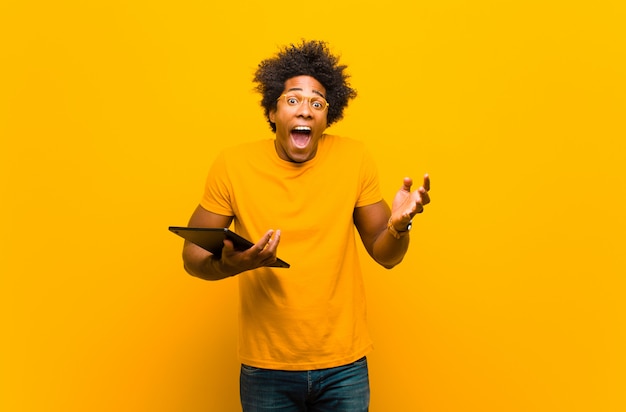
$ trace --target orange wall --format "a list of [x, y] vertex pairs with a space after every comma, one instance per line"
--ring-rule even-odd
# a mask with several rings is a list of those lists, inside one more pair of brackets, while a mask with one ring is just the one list
[[238, 411], [238, 365], [236, 355], [236, 281], [208, 283], [187, 276], [181, 268], [181, 241], [166, 230], [168, 225], [184, 225], [198, 201], [209, 164], [219, 150], [236, 142], [270, 136], [250, 80], [257, 63], [281, 45], [304, 37], [327, 40], [349, 66], [353, 85], [361, 94], [332, 131], [364, 140], [376, 155], [385, 196], [390, 200], [404, 175], [432, 174], [432, 204], [416, 223], [410, 253], [403, 264], [389, 273], [367, 261], [368, 300], [376, 350], [370, 355], [373, 411], [459, 412], [626, 411], [624, 272], [626, 92], [624, 9], [621, 1], [478, 1], [411, 2], [391, 7], [360, 1], [300, 4], [281, 0], [257, 4], [188, 0], [169, 2], [117, 1], [4, 1], [0, 6], [0, 207], [2, 212], [0, 305], [3, 331], [0, 372], [0, 409], [4, 411]]

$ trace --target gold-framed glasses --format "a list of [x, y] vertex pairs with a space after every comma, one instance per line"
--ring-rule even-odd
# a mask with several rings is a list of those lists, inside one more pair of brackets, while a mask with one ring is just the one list
[[288, 106], [294, 107], [298, 107], [306, 100], [312, 110], [317, 111], [324, 111], [329, 105], [325, 98], [321, 96], [317, 96], [305, 97], [299, 94], [293, 93], [287, 93], [280, 96], [277, 100], [278, 101], [283, 98]]

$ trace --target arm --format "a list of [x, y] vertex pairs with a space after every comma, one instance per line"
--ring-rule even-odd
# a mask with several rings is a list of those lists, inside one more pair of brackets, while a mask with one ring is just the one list
[[[230, 240], [225, 240], [220, 259], [209, 252], [186, 240], [183, 249], [183, 260], [185, 270], [192, 275], [207, 280], [217, 280], [233, 276], [242, 272], [271, 264], [276, 261], [276, 252], [280, 239], [280, 231], [269, 230], [254, 246], [245, 251], [237, 251]], [[216, 214], [208, 211], [200, 206], [198, 206], [189, 220], [188, 227], [229, 227], [234, 217]]]
[[[389, 269], [401, 262], [408, 249], [409, 241], [408, 227], [415, 215], [423, 212], [424, 206], [431, 201], [428, 193], [430, 189], [430, 179], [426, 174], [423, 186], [411, 193], [412, 178], [404, 178], [403, 186], [397, 193], [394, 199], [391, 211], [385, 200], [371, 205], [355, 208], [353, 218], [366, 250], [375, 261], [384, 267]], [[399, 235], [394, 236], [388, 225], [392, 226]]]

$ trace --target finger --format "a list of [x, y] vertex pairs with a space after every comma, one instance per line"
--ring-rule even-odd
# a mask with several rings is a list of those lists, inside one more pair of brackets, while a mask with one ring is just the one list
[[234, 247], [234, 243], [229, 239], [225, 238], [223, 242], [224, 246], [223, 248], [223, 252], [230, 253], [234, 252], [235, 251]]
[[281, 231], [277, 229], [273, 236], [268, 242], [267, 246], [265, 250], [271, 253], [271, 254], [275, 254], [278, 246], [280, 242]]
[[412, 193], [415, 195], [414, 199], [412, 216], [423, 212], [423, 201], [419, 192], [419, 190], [416, 191]]
[[412, 208], [407, 210], [401, 215], [399, 220], [394, 220], [394, 225], [398, 225], [402, 226], [408, 224], [412, 217], [415, 213], [416, 208]]
[[429, 191], [430, 189], [430, 177], [427, 173], [426, 175], [425, 173], [424, 178], [423, 186], [426, 191]]
[[409, 192], [411, 191], [411, 187], [413, 183], [412, 178], [408, 177], [405, 177], [403, 180], [403, 185], [402, 190]]
[[423, 206], [429, 204], [430, 202], [430, 197], [428, 193], [429, 192], [424, 191], [423, 193], [420, 193], [421, 201], [421, 203]]
[[427, 191], [422, 187], [421, 187], [410, 194], [412, 195], [411, 209], [406, 211], [403, 215], [403, 217], [407, 217], [412, 218], [416, 214], [422, 213], [425, 205], [430, 202], [430, 198]]
[[266, 232], [258, 242], [252, 247], [257, 253], [261, 253], [266, 247], [270, 242], [272, 235], [274, 231], [271, 229]]

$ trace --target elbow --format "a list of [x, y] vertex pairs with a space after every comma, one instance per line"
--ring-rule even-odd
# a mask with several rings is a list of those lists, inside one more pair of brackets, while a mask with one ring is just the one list
[[195, 274], [185, 262], [183, 262], [183, 267], [185, 271], [187, 274], [192, 276], [196, 276]]
[[400, 259], [392, 261], [378, 261], [376, 262], [384, 268], [389, 270], [394, 268], [396, 266], [402, 262], [403, 258], [400, 258]]
[[[408, 237], [406, 237], [401, 239], [399, 245], [394, 238], [393, 243], [385, 243], [379, 242], [371, 248], [370, 255], [377, 263], [386, 269], [391, 269], [393, 268], [402, 262], [408, 249]], [[388, 237], [383, 239], [389, 239]]]
[[204, 280], [211, 281], [215, 281], [234, 276], [240, 272], [226, 272], [218, 268], [219, 264], [219, 261], [215, 259], [213, 255], [209, 255], [205, 260], [201, 261], [190, 259], [183, 259], [183, 268], [189, 275]]
[[211, 281], [218, 280], [218, 278], [215, 278], [201, 272], [202, 271], [197, 271], [192, 269], [188, 266], [185, 263], [183, 266], [186, 273], [196, 278], [203, 279], [201, 280]]

